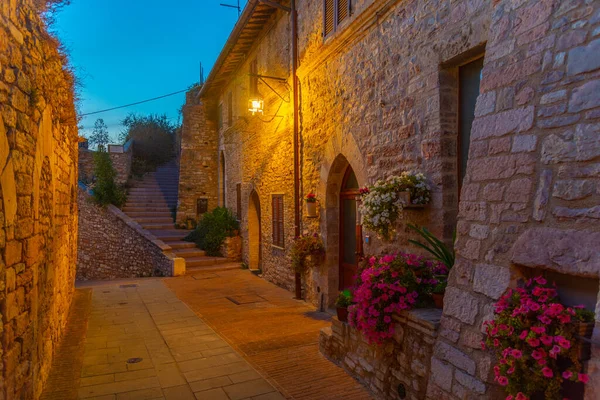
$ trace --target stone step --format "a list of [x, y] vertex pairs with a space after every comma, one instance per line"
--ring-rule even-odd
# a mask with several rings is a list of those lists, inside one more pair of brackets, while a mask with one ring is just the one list
[[144, 229], [149, 230], [154, 230], [171, 229], [175, 227], [175, 226], [172, 220], [169, 221], [171, 222], [163, 223], [146, 223], [140, 224]]
[[159, 239], [166, 242], [168, 241], [170, 242], [175, 241], [179, 242], [191, 232], [191, 230], [164, 229], [158, 230], [150, 230], [150, 233]]
[[196, 244], [191, 242], [181, 241], [176, 241], [178, 240], [174, 241], [170, 241], [168, 244], [173, 250], [188, 249], [192, 249], [196, 248]]
[[[195, 247], [191, 248], [175, 249], [174, 252], [176, 256], [184, 258], [187, 260], [188, 259], [199, 257], [204, 257], [206, 256], [206, 252], [194, 246]], [[170, 244], [168, 245], [172, 247]]]
[[[231, 263], [230, 259], [223, 257], [214, 257], [204, 256], [202, 257], [196, 257], [186, 258], [186, 270], [196, 267], [205, 267], [226, 264]], [[238, 266], [239, 269], [239, 263]]]
[[240, 262], [231, 262], [231, 260], [225, 259], [227, 261], [220, 263], [210, 265], [202, 266], [189, 266], [186, 259], [186, 275], [193, 275], [200, 274], [204, 272], [213, 272], [240, 269]]
[[149, 224], [170, 224], [172, 227], [174, 223], [172, 216], [169, 216], [165, 217], [131, 217], [142, 226]]
[[127, 214], [130, 212], [166, 212], [170, 213], [170, 210], [168, 206], [158, 206], [156, 205], [151, 207], [143, 206], [133, 206], [125, 205], [122, 209], [123, 212]]
[[146, 208], [146, 209], [153, 208], [163, 208], [163, 210], [167, 210], [170, 211], [170, 209], [171, 205], [169, 203], [165, 202], [129, 202], [129, 201], [125, 203], [125, 207], [129, 207]]
[[125, 213], [132, 218], [137, 220], [137, 218], [171, 218], [173, 214], [169, 211], [130, 211]]

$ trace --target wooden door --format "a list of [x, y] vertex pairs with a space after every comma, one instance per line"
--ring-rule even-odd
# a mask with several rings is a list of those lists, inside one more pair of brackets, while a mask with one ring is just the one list
[[354, 285], [358, 266], [357, 247], [356, 233], [357, 215], [357, 205], [356, 198], [359, 194], [359, 189], [356, 177], [351, 167], [347, 167], [342, 183], [342, 188], [340, 192], [340, 212], [339, 217], [340, 225], [339, 246], [340, 250], [339, 255], [339, 289], [342, 290]]

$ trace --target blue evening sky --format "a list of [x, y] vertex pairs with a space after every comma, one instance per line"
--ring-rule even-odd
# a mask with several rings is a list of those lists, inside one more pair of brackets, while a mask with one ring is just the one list
[[[199, 80], [199, 62], [203, 64], [206, 77], [237, 20], [237, 10], [220, 6], [219, 3], [238, 4], [236, 0], [71, 0], [71, 4], [58, 13], [53, 29], [69, 52], [71, 61], [82, 84], [80, 91], [81, 101], [80, 112], [85, 113], [118, 106], [155, 97], [185, 89]], [[84, 117], [80, 124], [84, 129], [79, 133], [88, 136], [97, 118], [103, 118], [114, 141], [123, 127], [119, 123], [129, 112], [166, 114], [175, 124], [179, 120], [179, 110], [185, 99], [185, 92], [171, 97], [131, 107], [95, 115]], [[240, 7], [245, 6], [246, 0], [240, 0]]]

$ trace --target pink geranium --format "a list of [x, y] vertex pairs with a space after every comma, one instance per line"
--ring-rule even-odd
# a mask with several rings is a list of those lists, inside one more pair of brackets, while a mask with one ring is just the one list
[[542, 277], [536, 277], [527, 281], [524, 285], [509, 290], [494, 304], [495, 320], [483, 322], [487, 336], [482, 348], [495, 353], [497, 362], [493, 369], [496, 381], [503, 387], [507, 394], [507, 400], [525, 400], [535, 393], [544, 393], [549, 398], [561, 398], [561, 383], [565, 380], [570, 380], [587, 383], [590, 377], [581, 373], [581, 364], [578, 358], [579, 351], [576, 345], [576, 322], [582, 321], [582, 314], [578, 314], [575, 308], [566, 306], [560, 303], [557, 290]]

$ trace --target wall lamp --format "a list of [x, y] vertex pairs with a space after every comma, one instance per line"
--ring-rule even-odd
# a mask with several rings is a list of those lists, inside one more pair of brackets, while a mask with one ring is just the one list
[[[279, 93], [266, 81], [267, 79], [276, 81], [287, 85], [287, 79], [283, 78], [264, 75], [254, 74], [247, 74], [251, 77], [257, 78], [261, 81], [283, 101], [289, 103], [291, 99], [286, 99]], [[254, 95], [249, 99], [248, 104], [248, 110], [254, 115], [257, 113], [263, 113], [264, 109], [264, 99], [259, 95]]]

